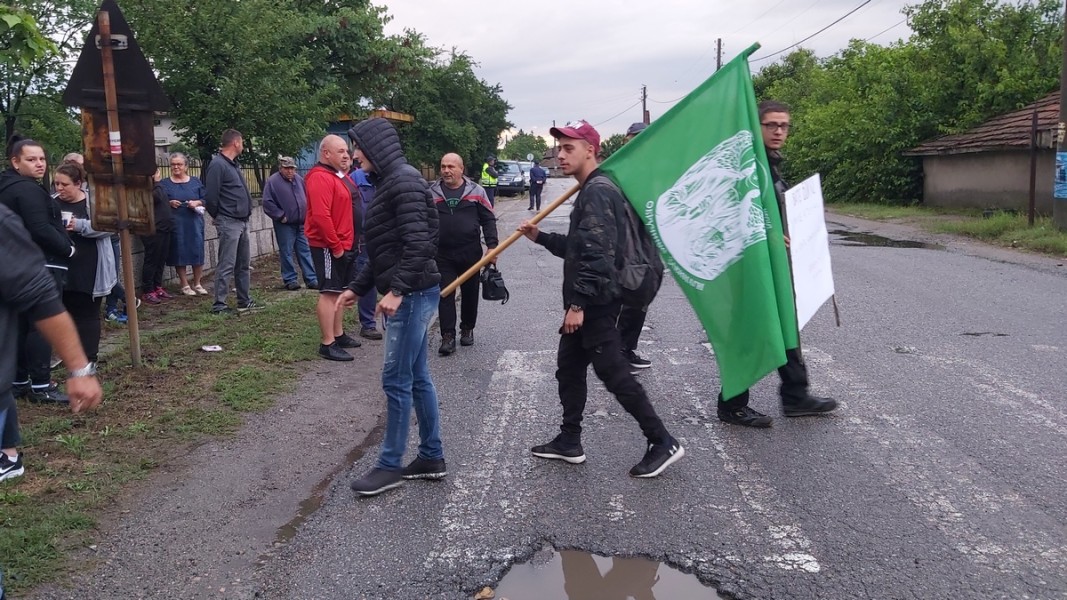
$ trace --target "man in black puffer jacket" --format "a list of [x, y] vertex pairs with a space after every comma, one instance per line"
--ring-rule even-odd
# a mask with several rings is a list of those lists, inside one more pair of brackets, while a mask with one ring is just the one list
[[[353, 490], [362, 496], [372, 496], [400, 485], [403, 479], [440, 479], [447, 474], [440, 434], [437, 395], [430, 375], [427, 352], [429, 326], [439, 302], [441, 278], [435, 261], [438, 239], [438, 214], [426, 181], [405, 159], [396, 131], [386, 119], [374, 118], [356, 124], [348, 133], [355, 145], [353, 155], [376, 188], [375, 197], [366, 214], [364, 234], [369, 261], [337, 301], [349, 308], [365, 295], [376, 291], [384, 295], [376, 308], [388, 317], [382, 381], [387, 400], [388, 420], [377, 466], [351, 484]], [[417, 457], [404, 468], [402, 462], [408, 435], [409, 419], [413, 405], [419, 417], [420, 442]]]

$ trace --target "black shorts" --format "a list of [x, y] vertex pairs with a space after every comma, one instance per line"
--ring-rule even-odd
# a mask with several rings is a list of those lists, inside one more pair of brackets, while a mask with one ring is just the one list
[[311, 247], [310, 249], [319, 287], [319, 293], [341, 293], [345, 291], [349, 283], [353, 280], [355, 273], [355, 252], [346, 252], [342, 258], [335, 258], [329, 250], [324, 248]]

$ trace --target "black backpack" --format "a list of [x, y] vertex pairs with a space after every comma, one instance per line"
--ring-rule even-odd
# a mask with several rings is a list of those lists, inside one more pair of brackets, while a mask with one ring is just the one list
[[510, 295], [505, 285], [502, 275], [495, 265], [489, 264], [481, 271], [480, 276], [482, 291], [482, 296], [484, 300], [494, 301], [500, 300], [503, 305], [508, 302]]
[[626, 306], [642, 309], [647, 308], [655, 297], [662, 283], [664, 272], [664, 265], [653, 240], [642, 223], [634, 208], [628, 201], [624, 201], [624, 224], [620, 224], [620, 229], [626, 230], [626, 240], [617, 259], [619, 266], [619, 281], [622, 293], [622, 304]]

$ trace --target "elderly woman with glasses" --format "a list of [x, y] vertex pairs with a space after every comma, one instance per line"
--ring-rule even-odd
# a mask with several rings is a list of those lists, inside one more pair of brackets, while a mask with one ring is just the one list
[[[207, 295], [208, 291], [202, 284], [204, 257], [204, 205], [205, 187], [199, 179], [188, 174], [188, 157], [182, 153], [172, 153], [169, 162], [171, 169], [170, 177], [163, 179], [160, 183], [169, 200], [174, 222], [167, 265], [174, 267], [181, 287], [181, 292], [186, 295]], [[190, 284], [187, 272], [188, 265], [192, 267], [193, 279]]]

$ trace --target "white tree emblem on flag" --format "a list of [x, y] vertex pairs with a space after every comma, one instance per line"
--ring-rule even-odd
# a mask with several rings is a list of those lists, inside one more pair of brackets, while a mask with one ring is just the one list
[[655, 211], [655, 222], [663, 244], [679, 265], [694, 275], [708, 281], [713, 280], [741, 258], [746, 248], [766, 240], [766, 218], [759, 200], [760, 190], [752, 132], [740, 131], [719, 144], [695, 163], [667, 190], [659, 197]]

